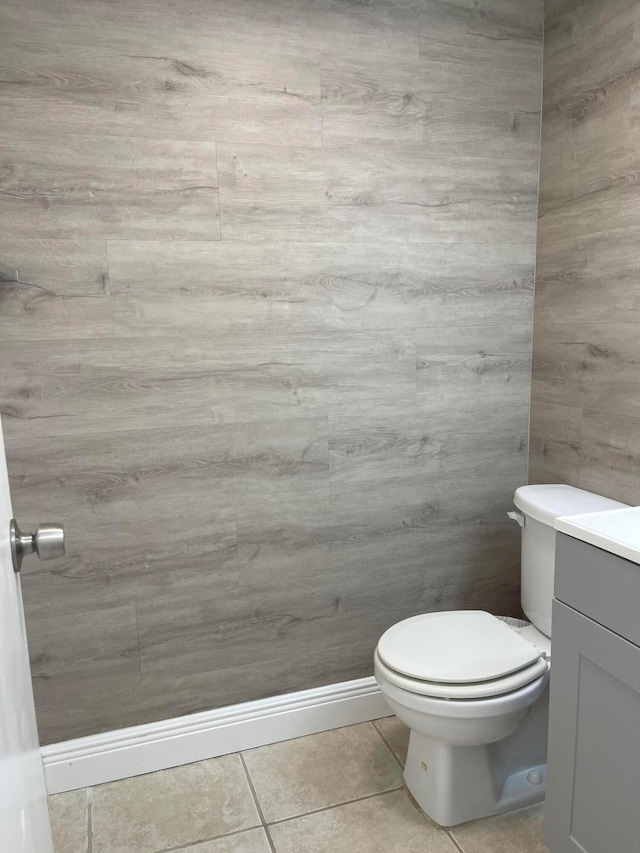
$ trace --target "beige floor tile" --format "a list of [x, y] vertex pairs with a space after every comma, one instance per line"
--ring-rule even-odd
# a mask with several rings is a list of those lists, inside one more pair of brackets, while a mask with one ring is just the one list
[[271, 849], [264, 830], [260, 828], [239, 833], [199, 844], [181, 848], [173, 853], [271, 853]]
[[403, 765], [405, 765], [410, 733], [410, 729], [394, 716], [378, 719], [374, 724]]
[[98, 786], [93, 790], [93, 853], [151, 853], [168, 848], [187, 845], [206, 839], [259, 825], [260, 821], [239, 756], [231, 755]]
[[376, 793], [391, 790], [402, 785], [401, 769], [371, 724], [363, 724], [329, 731], [248, 751], [244, 755], [266, 822], [281, 820]]
[[370, 853], [390, 853], [394, 851], [405, 853], [456, 853], [455, 847], [445, 832], [432, 825], [409, 800], [408, 795], [402, 790], [375, 797], [308, 815], [271, 826], [270, 830], [277, 853]]
[[491, 818], [475, 821], [453, 829], [452, 834], [465, 853], [538, 853], [549, 853], [542, 840], [543, 816], [542, 805]]
[[55, 853], [87, 853], [87, 794], [85, 789], [63, 793], [48, 797], [48, 806]]

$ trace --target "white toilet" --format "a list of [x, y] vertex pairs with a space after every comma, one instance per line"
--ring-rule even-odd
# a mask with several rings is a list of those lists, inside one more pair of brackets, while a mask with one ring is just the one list
[[404, 776], [407, 787], [423, 811], [438, 824], [446, 826], [528, 805], [544, 798], [545, 784], [548, 696], [555, 543], [553, 524], [556, 517], [620, 508], [626, 505], [565, 485], [534, 485], [517, 488], [513, 501], [518, 510], [507, 514], [521, 525], [521, 603], [529, 622], [495, 616], [483, 611], [454, 611], [436, 612], [409, 618], [391, 627], [381, 637], [374, 656], [375, 677], [391, 709], [411, 730]]

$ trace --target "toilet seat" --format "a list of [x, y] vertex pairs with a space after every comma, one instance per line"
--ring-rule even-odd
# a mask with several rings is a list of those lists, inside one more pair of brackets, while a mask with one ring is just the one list
[[540, 648], [500, 619], [484, 611], [446, 611], [424, 614], [404, 620], [391, 627], [380, 639], [375, 655], [376, 668], [389, 682], [413, 693], [445, 699], [475, 699], [505, 694], [525, 686], [547, 672], [549, 664]]
[[532, 665], [507, 676], [489, 681], [471, 682], [467, 684], [431, 682], [410, 678], [388, 667], [381, 659], [376, 649], [374, 656], [374, 662], [376, 677], [381, 676], [390, 683], [408, 692], [437, 699], [450, 700], [474, 700], [499, 696], [513, 692], [522, 688], [537, 680], [549, 670], [549, 662], [541, 657]]

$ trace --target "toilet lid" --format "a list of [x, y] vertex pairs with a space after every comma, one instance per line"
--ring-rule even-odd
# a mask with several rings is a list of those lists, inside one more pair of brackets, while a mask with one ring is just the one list
[[420, 615], [399, 622], [384, 633], [378, 644], [378, 656], [387, 666], [411, 678], [425, 681], [464, 684], [496, 679], [529, 666], [541, 657], [540, 650], [522, 638], [506, 624], [485, 611], [448, 611]]

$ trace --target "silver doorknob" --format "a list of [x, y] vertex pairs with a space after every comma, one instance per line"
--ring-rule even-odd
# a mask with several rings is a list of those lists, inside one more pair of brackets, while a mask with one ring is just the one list
[[61, 524], [45, 523], [38, 526], [35, 534], [23, 534], [14, 518], [10, 523], [10, 540], [13, 564], [15, 572], [20, 572], [23, 557], [35, 552], [40, 560], [50, 560], [65, 555], [64, 529]]

